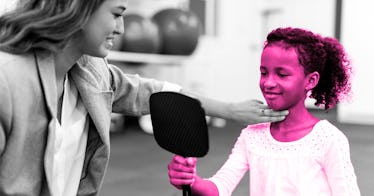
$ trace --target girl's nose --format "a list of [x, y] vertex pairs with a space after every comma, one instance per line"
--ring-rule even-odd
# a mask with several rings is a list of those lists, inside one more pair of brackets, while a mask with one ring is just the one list
[[266, 88], [271, 88], [276, 86], [277, 84], [275, 79], [273, 78], [275, 77], [269, 76], [263, 79], [263, 83]]

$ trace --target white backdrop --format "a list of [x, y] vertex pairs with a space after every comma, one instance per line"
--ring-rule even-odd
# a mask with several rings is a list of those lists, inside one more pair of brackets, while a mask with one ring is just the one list
[[4, 12], [13, 8], [14, 8], [18, 1], [19, 0], [0, 0], [0, 15], [4, 13]]
[[374, 86], [373, 88], [374, 80], [374, 65], [373, 61], [374, 43], [374, 23], [372, 19], [374, 16], [373, 8], [374, 6], [374, 2], [370, 0], [359, 0], [355, 1], [344, 1], [343, 4], [342, 31], [342, 41], [344, 45], [351, 57], [355, 71], [353, 82], [353, 95], [351, 103], [341, 104], [338, 109], [338, 117], [341, 122], [369, 124], [374, 125]]

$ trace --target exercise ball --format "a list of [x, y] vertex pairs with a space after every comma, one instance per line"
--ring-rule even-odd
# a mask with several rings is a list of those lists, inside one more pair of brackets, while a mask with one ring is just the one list
[[191, 55], [197, 46], [200, 34], [201, 34], [201, 23], [196, 14], [191, 11], [187, 10], [183, 10], [175, 8], [169, 8], [158, 11], [152, 18], [154, 22], [157, 24], [161, 34], [162, 40], [161, 50], [160, 53], [164, 54], [187, 55]]
[[124, 19], [124, 32], [121, 38], [122, 42], [121, 50], [128, 52], [151, 53], [159, 53], [161, 41], [160, 33], [157, 25], [149, 18], [147, 18], [138, 14], [132, 13], [134, 14], [129, 14], [124, 16], [123, 21]]

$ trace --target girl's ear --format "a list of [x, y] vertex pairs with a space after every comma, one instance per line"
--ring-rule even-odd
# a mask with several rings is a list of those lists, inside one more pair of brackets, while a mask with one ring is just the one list
[[318, 83], [320, 78], [320, 74], [316, 71], [313, 72], [306, 75], [306, 84], [305, 89], [308, 91], [313, 89]]

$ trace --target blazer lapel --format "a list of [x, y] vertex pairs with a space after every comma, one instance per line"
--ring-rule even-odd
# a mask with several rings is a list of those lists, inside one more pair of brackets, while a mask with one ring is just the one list
[[95, 85], [95, 81], [99, 80], [90, 72], [76, 63], [69, 73], [75, 84], [78, 90], [81, 97], [82, 101], [95, 125], [98, 132], [102, 140], [105, 144], [109, 145], [109, 131], [111, 119], [111, 107], [112, 91], [105, 91], [101, 90], [99, 86]]
[[[69, 73], [71, 76], [78, 90], [84, 104], [89, 114], [93, 121], [102, 140], [105, 144], [109, 144], [109, 132], [111, 117], [110, 119], [111, 109], [111, 105], [112, 91], [103, 91], [95, 81], [100, 80], [91, 72], [84, 68], [84, 64], [80, 66], [75, 64]], [[52, 55], [39, 54], [35, 53], [36, 62], [40, 76], [40, 78], [45, 96], [47, 106], [52, 117], [52, 123], [57, 115], [57, 92], [54, 61]]]
[[42, 86], [45, 96], [47, 107], [53, 118], [56, 116], [57, 112], [57, 91], [55, 75], [55, 68], [54, 64], [53, 57], [52, 55], [40, 54], [34, 53], [35, 58], [39, 73]]
[[[54, 143], [52, 142], [56, 136], [55, 131], [57, 111], [57, 90], [55, 74], [55, 68], [53, 56], [46, 54], [34, 53], [37, 68], [39, 73], [40, 79], [42, 86], [47, 107], [49, 111], [51, 116], [51, 120], [48, 125], [48, 131], [47, 146], [45, 151], [44, 162], [45, 171], [51, 171], [52, 169], [52, 164], [50, 159], [53, 155], [53, 147]], [[48, 187], [49, 188], [43, 189], [42, 195], [50, 195], [50, 190], [52, 190], [50, 186], [52, 179], [50, 175], [46, 172], [46, 176]]]

